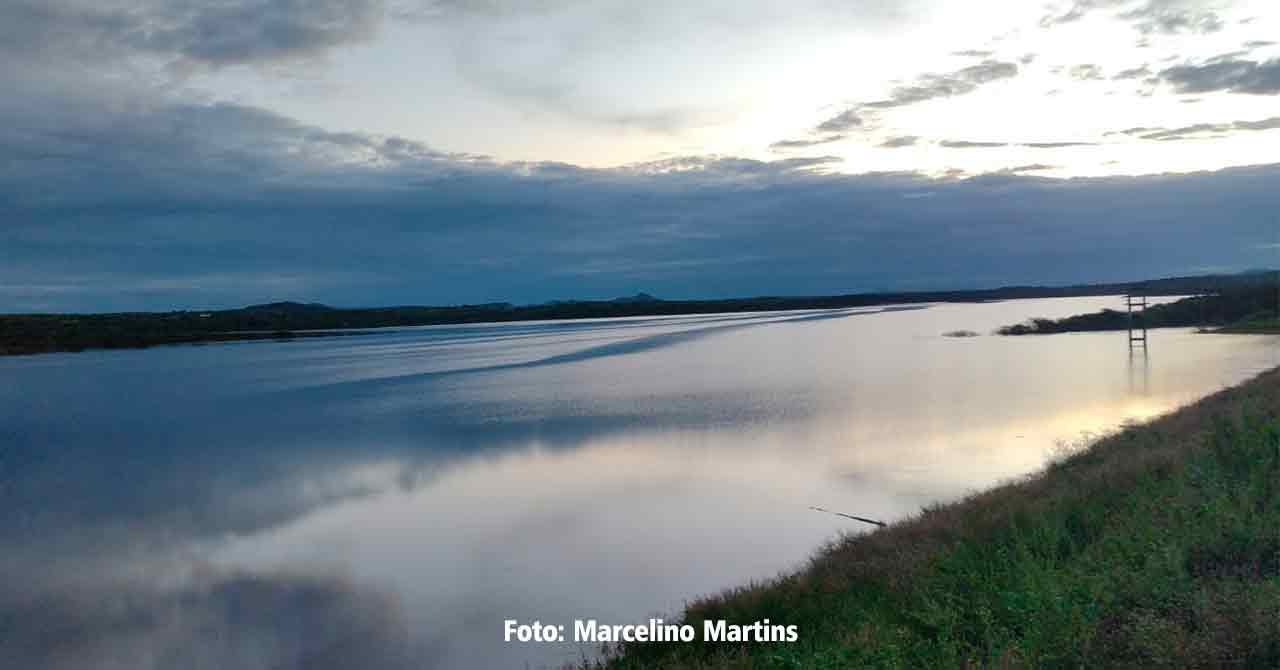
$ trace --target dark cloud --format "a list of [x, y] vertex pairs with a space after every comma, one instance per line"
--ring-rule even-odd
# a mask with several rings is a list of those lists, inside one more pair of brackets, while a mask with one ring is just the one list
[[770, 148], [776, 151], [807, 148], [837, 142], [846, 138], [846, 135], [840, 134], [833, 134], [827, 136], [808, 139], [801, 139], [781, 140], [770, 145]]
[[1196, 138], [1206, 133], [1219, 133], [1231, 128], [1230, 124], [1209, 124], [1196, 124], [1178, 128], [1164, 129], [1141, 135], [1138, 139], [1161, 141], [1172, 141]]
[[982, 84], [1013, 77], [1017, 75], [1019, 69], [1015, 63], [990, 60], [977, 65], [971, 66], [958, 71], [951, 77], [976, 84]]
[[1113, 11], [1118, 18], [1129, 22], [1144, 35], [1154, 34], [1205, 33], [1217, 32], [1223, 28], [1223, 22], [1214, 10], [1195, 0], [1146, 0], [1134, 6], [1133, 0], [1076, 0], [1068, 9], [1060, 13], [1047, 15], [1040, 20], [1041, 27], [1049, 27], [1076, 22], [1090, 14], [1099, 11]]
[[919, 77], [914, 84], [894, 89], [889, 99], [864, 104], [866, 108], [885, 109], [912, 105], [931, 100], [968, 94], [984, 84], [1016, 76], [1019, 68], [1015, 63], [991, 60], [947, 74], [927, 74]]
[[1267, 47], [1276, 45], [1277, 43], [1273, 41], [1261, 40], [1252, 40], [1244, 43], [1243, 47], [1250, 50], [1254, 49]]
[[72, 0], [11, 0], [0, 7], [0, 47], [26, 58], [41, 54], [52, 57], [109, 58], [140, 54], [196, 65], [220, 66], [310, 57], [342, 45], [372, 38], [383, 18], [382, 0], [225, 0], [214, 3], [169, 2], [145, 0], [123, 7], [110, 3], [97, 3]]
[[962, 149], [973, 148], [996, 148], [1009, 146], [1008, 143], [998, 142], [966, 141], [943, 140], [939, 143], [941, 147], [948, 148]]
[[1018, 146], [1029, 148], [1042, 149], [1048, 149], [1072, 147], [1087, 146], [1096, 146], [1098, 143], [1090, 142], [1066, 141], [1060, 142], [1036, 142], [1019, 144]]
[[1152, 127], [1141, 126], [1137, 127], [1132, 127], [1117, 131], [1111, 131], [1104, 134], [1106, 135], [1136, 135], [1161, 130], [1159, 127]]
[[856, 109], [848, 109], [820, 123], [815, 129], [816, 132], [833, 133], [839, 133], [854, 129], [862, 126], [864, 122], [858, 114]]
[[[552, 163], [501, 163], [481, 157], [447, 154], [408, 140], [323, 130], [257, 109], [227, 105], [138, 104], [134, 107], [95, 107], [52, 99], [38, 108], [57, 111], [31, 117], [9, 99], [0, 101], [0, 152], [9, 159], [0, 175], [0, 311], [80, 310], [231, 306], [284, 297], [351, 305], [545, 300], [564, 296], [605, 297], [643, 290], [666, 297], [838, 292], [899, 285], [923, 257], [937, 270], [939, 285], [965, 285], [975, 263], [1012, 282], [1175, 272], [1193, 257], [1256, 265], [1233, 241], [1254, 243], [1259, 213], [1276, 209], [1275, 167], [1186, 176], [1062, 181], [978, 178], [933, 180], [915, 174], [841, 175], [830, 170], [840, 159], [820, 156], [766, 162], [723, 156], [686, 156], [607, 170]], [[1160, 263], [1135, 270], [1129, 260], [1094, 255], [1106, 235], [1093, 222], [1123, 220], [1137, 247]], [[1200, 223], [1209, 215], [1232, 223], [1209, 233]], [[1159, 224], [1160, 249], [1145, 247]], [[937, 193], [926, 201], [903, 196], [922, 191]], [[999, 143], [948, 142], [961, 147]], [[951, 231], [969, 230], [962, 243]]]
[[1241, 120], [1223, 123], [1203, 123], [1174, 128], [1162, 128], [1142, 127], [1123, 130], [1118, 133], [1137, 137], [1144, 140], [1165, 141], [1172, 141], [1192, 139], [1201, 139], [1222, 134], [1245, 131], [1259, 131], [1280, 129], [1280, 116], [1254, 121], [1245, 121]]
[[1113, 80], [1124, 80], [1139, 79], [1149, 77], [1152, 73], [1148, 65], [1145, 65], [1135, 68], [1126, 69], [1119, 72], [1112, 77]]
[[1181, 65], [1162, 70], [1159, 74], [1160, 78], [1172, 85], [1178, 93], [1202, 93], [1220, 91], [1259, 95], [1271, 95], [1280, 94], [1280, 59], [1261, 62], [1249, 60], [1229, 60], [1210, 61], [1199, 65]]
[[1037, 172], [1057, 169], [1058, 166], [1050, 165], [1039, 163], [1035, 163], [1006, 168], [1000, 173], [1009, 174], [1013, 174]]
[[989, 60], [946, 74], [923, 74], [911, 85], [895, 88], [888, 99], [855, 105], [824, 121], [815, 128], [815, 132], [842, 132], [864, 125], [862, 114], [868, 111], [872, 113], [876, 111], [912, 105], [940, 98], [952, 97], [971, 93], [984, 84], [1016, 76], [1019, 70], [1015, 63]]
[[952, 52], [952, 55], [963, 57], [982, 58], [988, 58], [994, 54], [994, 52], [985, 50], [963, 50], [961, 51]]
[[1236, 121], [1231, 124], [1233, 130], [1268, 130], [1280, 128], [1280, 117], [1274, 117], [1257, 121]]
[[1203, 34], [1218, 32], [1223, 28], [1224, 24], [1220, 17], [1212, 10], [1171, 6], [1171, 3], [1152, 0], [1143, 7], [1121, 14], [1121, 18], [1131, 20], [1137, 29], [1144, 34], [1178, 34], [1182, 33]]
[[920, 138], [917, 136], [896, 136], [887, 138], [877, 146], [884, 148], [902, 148], [916, 145]]

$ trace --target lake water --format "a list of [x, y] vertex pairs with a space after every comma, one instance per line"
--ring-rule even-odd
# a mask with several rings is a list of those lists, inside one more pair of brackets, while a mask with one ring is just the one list
[[[988, 335], [999, 325], [1123, 306], [1115, 297], [890, 308], [417, 328], [358, 337], [0, 358], [0, 668], [434, 668], [463, 669], [553, 667], [591, 653], [575, 645], [502, 644], [503, 619], [629, 623], [678, 613], [684, 600], [798, 567], [826, 539], [867, 528], [809, 506], [889, 520], [1039, 468], [1063, 444], [1161, 413], [1280, 364], [1280, 340], [1267, 336], [1205, 335], [1182, 329], [1151, 331], [1149, 354], [1130, 356], [1123, 332], [1008, 338]], [[984, 334], [966, 339], [941, 336], [961, 328]]]

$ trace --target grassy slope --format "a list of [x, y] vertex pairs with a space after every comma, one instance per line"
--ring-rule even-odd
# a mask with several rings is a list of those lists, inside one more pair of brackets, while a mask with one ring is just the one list
[[1146, 425], [1127, 428], [1025, 480], [923, 511], [919, 516], [874, 533], [846, 538], [822, 550], [801, 573], [746, 587], [690, 604], [687, 622], [724, 618], [742, 623], [769, 618], [772, 623], [799, 624], [800, 640], [794, 644], [716, 645], [632, 645], [610, 668], [722, 668], [1189, 667], [1280, 668], [1280, 371], [1272, 371]]

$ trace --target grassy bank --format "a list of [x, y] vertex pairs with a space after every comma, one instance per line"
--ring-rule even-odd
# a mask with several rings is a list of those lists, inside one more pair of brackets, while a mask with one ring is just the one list
[[625, 647], [607, 668], [716, 668], [1197, 667], [1280, 668], [1280, 371], [1272, 371], [1150, 423], [1126, 429], [1055, 463], [1039, 475], [922, 512], [916, 517], [870, 534], [845, 538], [825, 548], [799, 573], [691, 603], [683, 618], [701, 629], [702, 619], [799, 625], [800, 640], [790, 644], [636, 644]]

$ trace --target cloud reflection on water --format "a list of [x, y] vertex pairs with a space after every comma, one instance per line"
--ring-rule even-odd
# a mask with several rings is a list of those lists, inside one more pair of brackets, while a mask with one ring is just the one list
[[[1143, 393], [1134, 389], [1122, 339], [1107, 333], [1025, 338], [942, 338], [957, 327], [982, 332], [1032, 316], [1061, 316], [1112, 304], [1106, 298], [937, 306], [916, 311], [735, 315], [410, 329], [361, 338], [62, 355], [0, 361], [4, 374], [18, 383], [0, 388], [0, 423], [7, 436], [0, 510], [0, 620], [14, 632], [0, 648], [0, 665], [20, 667], [202, 667], [305, 667], [310, 653], [363, 655], [362, 667], [518, 667], [571, 660], [584, 650], [500, 644], [502, 618], [633, 620], [678, 610], [683, 599], [788, 569], [847, 526], [809, 504], [888, 520], [1040, 466], [1058, 442], [1156, 414], [1278, 363], [1275, 339], [1154, 330]], [[360, 629], [363, 642], [343, 642], [327, 631]]]

